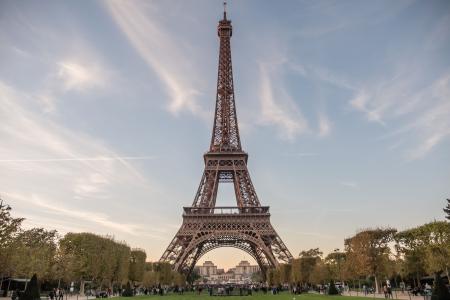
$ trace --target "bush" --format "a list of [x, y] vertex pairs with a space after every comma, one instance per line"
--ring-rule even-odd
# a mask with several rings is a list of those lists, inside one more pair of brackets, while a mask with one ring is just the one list
[[40, 295], [38, 282], [36, 273], [34, 274], [31, 279], [26, 288], [24, 292], [20, 297], [20, 300], [40, 300]]
[[441, 276], [441, 272], [437, 273], [435, 273], [434, 285], [432, 293], [432, 300], [446, 300], [450, 299], [450, 295], [449, 291], [444, 283], [442, 278]]
[[334, 283], [334, 280], [331, 280], [330, 285], [328, 291], [328, 295], [339, 295], [339, 292], [336, 287]]
[[131, 287], [130, 282], [128, 282], [126, 286], [125, 290], [122, 294], [123, 297], [130, 297], [134, 296], [133, 291]]

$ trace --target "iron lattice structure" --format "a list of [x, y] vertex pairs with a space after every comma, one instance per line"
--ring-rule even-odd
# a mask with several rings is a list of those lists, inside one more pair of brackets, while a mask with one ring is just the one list
[[[207, 252], [220, 247], [233, 247], [243, 250], [252, 256], [257, 262], [264, 274], [268, 268], [275, 267], [282, 263], [288, 263], [293, 257], [274, 229], [270, 222], [269, 206], [261, 206], [247, 168], [248, 155], [241, 148], [236, 111], [233, 82], [230, 39], [232, 35], [232, 27], [224, 12], [223, 19], [218, 22], [218, 34], [220, 41], [216, 104], [210, 149], [204, 156], [205, 167], [199, 187], [191, 207], [184, 207], [183, 224], [160, 259], [161, 262], [168, 262], [172, 264], [174, 269], [181, 272], [190, 273], [198, 260]], [[238, 207], [215, 207], [218, 187], [221, 182], [233, 182]]]

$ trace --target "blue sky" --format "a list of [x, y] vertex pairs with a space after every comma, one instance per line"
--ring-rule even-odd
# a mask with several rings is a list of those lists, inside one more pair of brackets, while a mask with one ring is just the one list
[[[203, 169], [202, 154], [208, 149], [214, 108], [218, 53], [216, 26], [222, 12], [222, 1], [1, 1], [0, 9], [0, 195], [13, 206], [16, 215], [27, 217], [26, 225], [54, 228], [63, 234], [70, 231], [90, 231], [110, 235], [146, 250], [150, 260], [157, 260], [180, 226], [182, 207], [192, 203]], [[319, 247], [326, 252], [343, 247], [343, 240], [360, 229], [373, 226], [392, 226], [403, 229], [444, 217], [442, 209], [449, 195], [450, 169], [450, 3], [446, 1], [256, 1], [229, 1], [228, 10], [233, 23], [232, 52], [237, 110], [243, 147], [249, 154], [249, 169], [262, 205], [271, 205], [272, 223], [295, 257], [303, 249]], [[204, 256], [227, 268], [247, 256], [236, 250], [219, 249]], [[225, 186], [219, 190], [219, 205], [234, 204], [232, 187]]]

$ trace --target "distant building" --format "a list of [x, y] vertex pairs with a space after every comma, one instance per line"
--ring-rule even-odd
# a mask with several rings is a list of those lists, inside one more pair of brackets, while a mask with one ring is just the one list
[[203, 277], [208, 277], [212, 275], [216, 275], [217, 273], [217, 266], [215, 266], [213, 262], [209, 261], [205, 261], [202, 266], [200, 266], [198, 267], [199, 275]]
[[252, 275], [252, 274], [257, 272], [261, 270], [260, 269], [258, 265], [252, 265], [247, 261], [241, 261], [236, 267], [234, 272], [236, 275], [240, 275], [243, 277], [247, 277]]
[[214, 263], [210, 261], [205, 261], [202, 266], [196, 266], [196, 270], [198, 270], [198, 274], [205, 280], [209, 283], [217, 284], [230, 283], [239, 283], [250, 282], [253, 274], [260, 271], [259, 265], [252, 265], [247, 261], [241, 261], [236, 267], [228, 269], [226, 273], [223, 269], [218, 269]]

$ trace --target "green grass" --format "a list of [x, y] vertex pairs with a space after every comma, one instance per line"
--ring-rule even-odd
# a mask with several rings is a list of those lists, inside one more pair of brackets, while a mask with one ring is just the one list
[[114, 298], [114, 300], [159, 300], [157, 299], [166, 300], [233, 300], [241, 299], [244, 300], [312, 300], [367, 300], [367, 297], [341, 296], [333, 296], [314, 294], [306, 294], [294, 295], [286, 292], [275, 295], [268, 293], [264, 295], [263, 292], [255, 293], [251, 296], [210, 296], [205, 292], [200, 295], [195, 294], [197, 293], [186, 293], [183, 295], [173, 294], [171, 293], [167, 295], [161, 296], [157, 295], [128, 297], [122, 297]]

